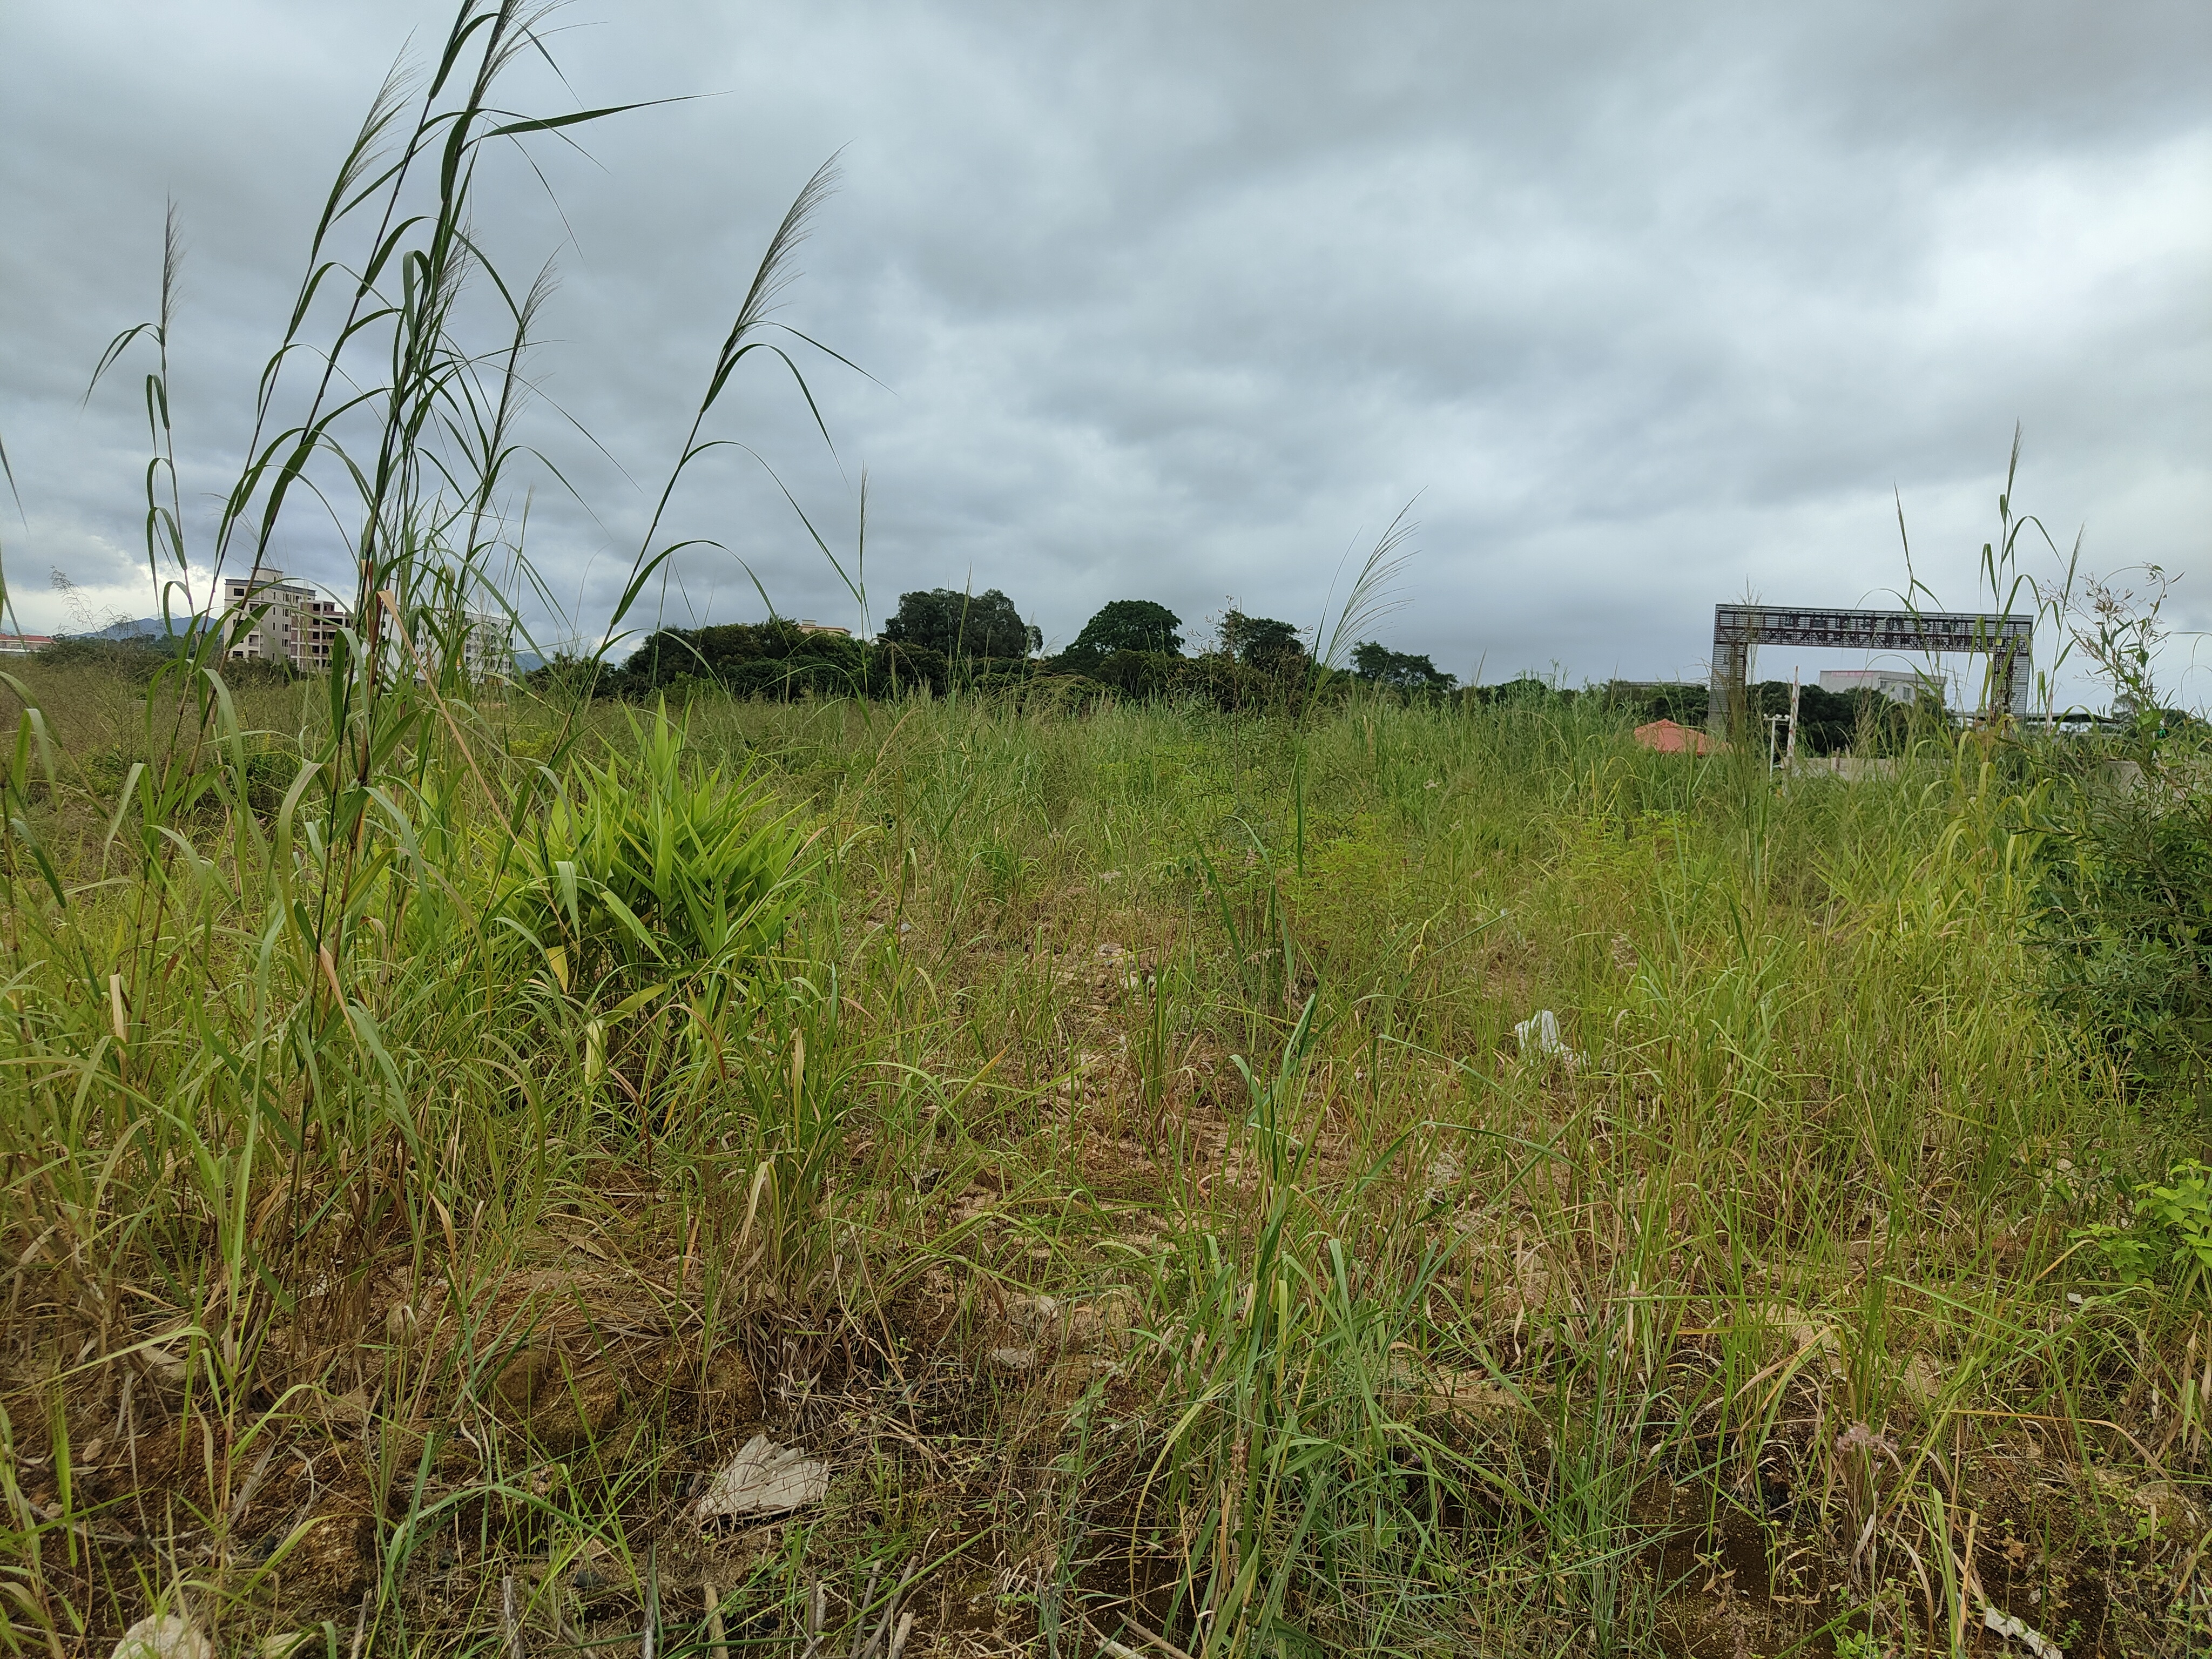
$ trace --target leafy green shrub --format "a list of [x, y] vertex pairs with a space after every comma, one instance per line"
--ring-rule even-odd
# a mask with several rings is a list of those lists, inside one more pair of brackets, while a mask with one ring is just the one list
[[2034, 938], [2045, 963], [2045, 994], [2053, 1006], [2087, 1030], [2135, 1081], [2202, 1088], [2204, 1059], [2212, 1050], [2212, 821], [2203, 801], [2076, 787], [2057, 793], [2057, 809], [2045, 817], [2035, 896]]
[[941, 587], [902, 594], [896, 611], [886, 621], [881, 635], [884, 641], [923, 647], [951, 656], [1022, 659], [1042, 645], [1041, 631], [1024, 621], [1015, 603], [1000, 590], [993, 587], [978, 595]]
[[810, 690], [827, 694], [855, 692], [865, 688], [871, 648], [845, 635], [805, 629], [787, 620], [775, 617], [757, 624], [725, 624], [695, 629], [664, 629], [646, 638], [618, 672], [610, 676], [606, 690], [641, 700], [686, 679], [718, 684], [741, 696], [786, 696]]
[[705, 984], [716, 994], [750, 973], [775, 947], [803, 891], [798, 865], [801, 840], [744, 774], [720, 767], [687, 777], [683, 732], [662, 711], [647, 727], [633, 721], [638, 756], [576, 768], [568, 793], [555, 799], [533, 836], [519, 848], [519, 866], [500, 902], [500, 913], [544, 952], [564, 986], [583, 994], [631, 995], [653, 985]]
[[143, 684], [174, 652], [179, 641], [172, 640], [110, 639], [94, 636], [73, 635], [58, 638], [41, 647], [36, 654], [41, 665], [51, 668], [92, 668]]
[[2167, 1265], [2175, 1272], [2177, 1287], [2185, 1292], [2212, 1284], [2212, 1168], [2192, 1158], [2170, 1170], [2166, 1184], [2146, 1183], [2138, 1190], [2137, 1224], [2167, 1251]]
[[122, 747], [112, 745], [93, 751], [83, 757], [82, 767], [87, 783], [99, 798], [112, 799], [119, 793], [128, 778], [134, 760]]
[[871, 665], [869, 689], [878, 695], [908, 692], [926, 687], [941, 695], [947, 690], [951, 678], [951, 660], [945, 653], [926, 645], [889, 641], [876, 647]]
[[1353, 672], [1360, 678], [1398, 690], [1411, 693], [1450, 691], [1458, 683], [1455, 676], [1437, 669], [1428, 655], [1395, 652], [1374, 641], [1358, 643], [1352, 654]]
[[251, 810], [265, 817], [279, 811], [284, 798], [299, 775], [300, 756], [279, 748], [265, 747], [252, 750], [246, 756], [245, 788], [247, 805]]
[[1110, 653], [1099, 660], [1091, 673], [1101, 683], [1133, 697], [1164, 696], [1176, 687], [1184, 659], [1164, 652], [1122, 649]]
[[[301, 759], [295, 750], [263, 742], [246, 750], [243, 782], [245, 803], [251, 811], [265, 817], [276, 814], [296, 777]], [[98, 799], [113, 801], [131, 784], [132, 769], [141, 764], [141, 757], [125, 745], [112, 744], [88, 752], [82, 762], [85, 784]], [[211, 746], [192, 757], [193, 765], [187, 776], [192, 785], [189, 800], [204, 809], [226, 798], [217, 787], [218, 773], [231, 784], [229, 755]]]
[[2212, 1167], [2192, 1158], [2172, 1167], [2164, 1183], [2145, 1182], [2137, 1187], [2131, 1226], [2104, 1224], [2080, 1231], [2075, 1238], [2094, 1245], [2114, 1273], [2126, 1283], [2142, 1283], [2157, 1277], [2161, 1267], [2171, 1273], [2175, 1291], [2182, 1296], [2212, 1288]]

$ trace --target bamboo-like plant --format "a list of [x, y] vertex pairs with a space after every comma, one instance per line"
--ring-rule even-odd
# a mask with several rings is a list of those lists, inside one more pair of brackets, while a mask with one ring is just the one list
[[775, 948], [804, 890], [799, 862], [801, 838], [783, 814], [740, 773], [715, 765], [687, 775], [682, 729], [663, 708], [647, 722], [629, 721], [636, 743], [635, 759], [617, 753], [601, 764], [579, 763], [568, 786], [552, 798], [529, 837], [510, 860], [497, 912], [552, 964], [557, 979], [588, 1000], [625, 1000], [647, 988], [708, 995], [713, 1006]]

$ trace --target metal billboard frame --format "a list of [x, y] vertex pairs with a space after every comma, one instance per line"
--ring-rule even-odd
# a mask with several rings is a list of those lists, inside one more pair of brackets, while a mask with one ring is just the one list
[[2020, 715], [2027, 712], [2034, 617], [2018, 613], [1960, 613], [1722, 604], [1716, 606], [1707, 726], [1721, 735], [1744, 709], [1750, 652], [1759, 643], [1916, 653], [1947, 652], [1986, 655], [1991, 659], [1990, 709]]

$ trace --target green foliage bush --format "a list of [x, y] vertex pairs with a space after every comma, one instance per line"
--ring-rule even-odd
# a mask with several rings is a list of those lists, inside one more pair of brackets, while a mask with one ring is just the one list
[[2212, 1046], [2212, 822], [2203, 802], [2150, 793], [2130, 795], [2082, 780], [2063, 782], [2051, 793], [2057, 807], [2045, 818], [2036, 889], [2035, 936], [2045, 963], [2047, 995], [2053, 1005], [2094, 1036], [2126, 1072], [2139, 1079], [2183, 1080], [2198, 1078]]
[[866, 689], [869, 649], [863, 642], [839, 634], [805, 630], [788, 620], [773, 618], [757, 624], [725, 624], [697, 629], [667, 629], [649, 635], [608, 683], [607, 689], [624, 696], [645, 698], [685, 678], [716, 684], [744, 696], [850, 693]]
[[2172, 1168], [2165, 1184], [2146, 1183], [2138, 1190], [2137, 1224], [2166, 1249], [2167, 1267], [2175, 1273], [2179, 1288], [2186, 1292], [2212, 1284], [2212, 1168], [2193, 1158]]
[[[177, 656], [188, 643], [182, 635], [171, 637], [137, 636], [119, 640], [93, 636], [63, 636], [41, 647], [36, 654], [42, 665], [57, 668], [87, 667], [107, 670], [143, 684], [151, 679], [161, 665]], [[242, 660], [226, 662], [226, 676], [250, 679], [256, 672], [272, 677], [289, 676], [289, 665], [252, 663]]]
[[1163, 651], [1115, 650], [1096, 665], [1091, 677], [1124, 695], [1137, 697], [1163, 696], [1176, 690], [1185, 677], [1186, 659]]
[[[718, 688], [744, 697], [781, 702], [805, 696], [895, 696], [924, 690], [942, 696], [956, 686], [1017, 686], [1036, 672], [1036, 664], [1018, 655], [998, 657], [970, 653], [956, 657], [933, 646], [902, 638], [871, 643], [841, 634], [807, 629], [780, 618], [759, 623], [720, 625], [700, 629], [661, 629], [647, 638], [620, 668], [597, 679], [592, 690], [638, 702], [691, 688]], [[551, 664], [528, 677], [533, 690], [576, 690], [574, 668]]]
[[2137, 1187], [2130, 1225], [2103, 1224], [2078, 1231], [2076, 1241], [2095, 1245], [2111, 1270], [2126, 1284], [2141, 1284], [2169, 1274], [2177, 1294], [2185, 1297], [2212, 1287], [2212, 1167], [2191, 1158], [2172, 1166], [2164, 1182], [2142, 1182]]
[[653, 983], [705, 985], [718, 992], [746, 975], [775, 947], [801, 893], [796, 872], [800, 842], [766, 795], [750, 788], [744, 773], [718, 766], [694, 775], [686, 764], [684, 733], [663, 712], [647, 724], [633, 721], [636, 756], [576, 768], [569, 790], [554, 799], [532, 834], [520, 841], [497, 911], [551, 964], [565, 988], [605, 1000], [636, 994]]
[[1271, 674], [1294, 672], [1304, 667], [1308, 654], [1297, 629], [1293, 624], [1276, 619], [1250, 617], [1234, 608], [1224, 614], [1220, 630], [1220, 653], [1240, 664]]

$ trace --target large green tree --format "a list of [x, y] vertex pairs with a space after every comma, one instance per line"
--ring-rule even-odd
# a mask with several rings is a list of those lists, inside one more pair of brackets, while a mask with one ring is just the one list
[[1283, 673], [1302, 666], [1307, 654], [1298, 630], [1292, 623], [1275, 619], [1251, 617], [1232, 609], [1223, 618], [1220, 639], [1224, 652], [1236, 661], [1267, 673]]
[[976, 596], [947, 588], [904, 592], [895, 614], [888, 619], [880, 635], [883, 641], [940, 651], [948, 656], [1006, 659], [1024, 657], [1042, 644], [1042, 631], [1024, 622], [1015, 604], [1002, 591], [994, 588]]
[[1149, 600], [1121, 599], [1110, 602], [1094, 615], [1060, 658], [1065, 665], [1087, 672], [1116, 651], [1175, 654], [1182, 651], [1181, 618], [1164, 606]]
[[1372, 641], [1358, 643], [1352, 654], [1352, 671], [1361, 678], [1402, 690], [1448, 690], [1456, 684], [1456, 677], [1437, 668], [1428, 655], [1399, 653]]

